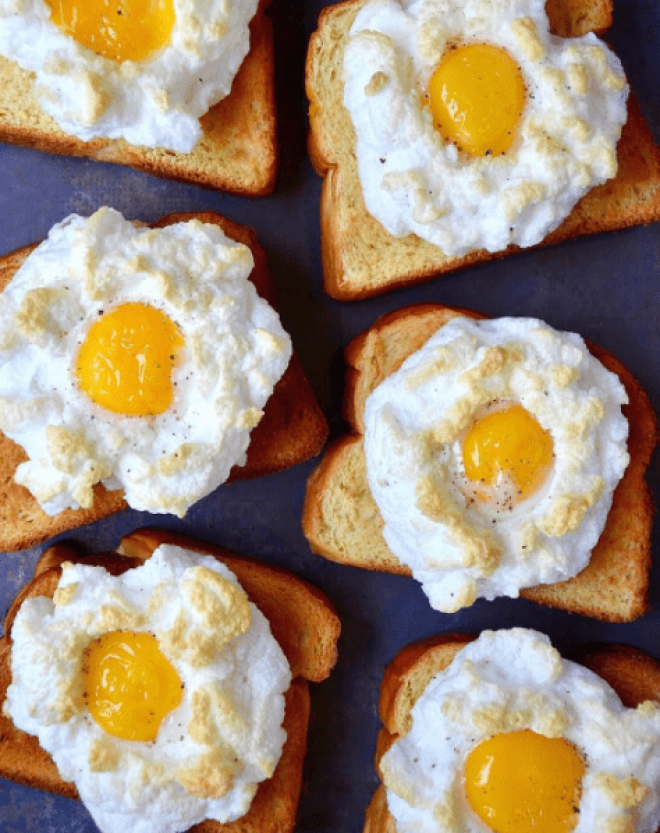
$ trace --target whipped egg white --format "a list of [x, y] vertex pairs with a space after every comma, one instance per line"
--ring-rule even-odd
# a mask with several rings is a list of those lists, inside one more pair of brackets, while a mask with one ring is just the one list
[[517, 596], [522, 587], [565, 580], [584, 568], [605, 524], [614, 491], [630, 460], [626, 447], [628, 424], [620, 409], [628, 397], [619, 379], [590, 354], [580, 336], [556, 331], [537, 319], [509, 318], [476, 321], [459, 315], [447, 323], [372, 392], [366, 401], [364, 442], [369, 486], [384, 522], [384, 539], [391, 550], [421, 584], [433, 608], [449, 613], [473, 603], [478, 597]]
[[[559, 225], [586, 191], [616, 175], [616, 145], [627, 117], [626, 104], [628, 89], [619, 60], [594, 34], [569, 40], [551, 35], [543, 0], [403, 0], [372, 0], [361, 7], [351, 29], [343, 60], [344, 102], [355, 130], [358, 172], [367, 210], [396, 238], [412, 233], [439, 247], [446, 256], [460, 256], [473, 250], [501, 251], [511, 244], [527, 247], [536, 244]], [[474, 65], [471, 84], [465, 80]]]
[[[37, 737], [41, 746], [52, 756], [62, 778], [73, 783], [102, 833], [119, 833], [129, 828], [145, 833], [175, 833], [208, 818], [225, 823], [246, 814], [259, 783], [272, 776], [285, 741], [283, 695], [292, 680], [288, 662], [258, 608], [250, 602], [233, 573], [215, 559], [171, 545], [161, 545], [144, 564], [115, 577], [100, 567], [66, 563], [54, 598], [30, 598], [21, 605], [12, 628], [11, 682], [4, 707], [17, 727]], [[99, 660], [90, 659], [90, 649], [103, 637], [118, 636], [123, 640], [134, 635], [155, 639], [176, 680], [179, 704], [164, 716], [153, 741], [126, 739], [125, 726], [105, 728], [93, 715], [95, 688], [87, 683], [90, 664], [101, 661], [100, 676], [116, 676], [117, 686], [106, 685], [99, 710], [105, 714], [124, 709], [127, 723], [141, 724], [144, 693], [150, 686], [156, 709], [167, 692], [161, 677], [155, 681], [153, 654], [143, 659], [119, 655], [116, 646]], [[137, 679], [138, 702], [122, 701], [121, 691], [130, 691], [130, 671]]]
[[585, 833], [600, 830], [653, 833], [660, 823], [660, 712], [657, 701], [646, 701], [635, 709], [625, 708], [612, 688], [587, 668], [562, 659], [544, 634], [520, 628], [500, 631], [486, 631], [459, 651], [450, 666], [433, 677], [411, 710], [411, 729], [384, 754], [379, 764], [387, 791], [387, 803], [399, 833], [480, 833], [487, 829], [554, 829]]
[[250, 248], [228, 238], [217, 225], [193, 220], [156, 229], [135, 226], [112, 209], [102, 208], [89, 218], [73, 215], [54, 227], [46, 240], [30, 254], [0, 297], [0, 429], [24, 448], [29, 459], [18, 466], [14, 479], [28, 488], [48, 514], [94, 504], [94, 485], [101, 482], [109, 489], [123, 489], [130, 507], [183, 515], [191, 505], [225, 481], [234, 465], [244, 465], [251, 431], [261, 419], [264, 406], [292, 356], [291, 342], [273, 308], [259, 297], [249, 277], [254, 263]]

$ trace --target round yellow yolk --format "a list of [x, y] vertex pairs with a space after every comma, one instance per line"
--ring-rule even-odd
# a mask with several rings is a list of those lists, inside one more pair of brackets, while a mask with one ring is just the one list
[[[528, 411], [518, 404], [510, 404], [502, 409], [494, 410], [477, 420], [467, 433], [463, 442], [463, 459], [467, 478], [477, 484], [494, 487], [503, 479], [510, 484], [510, 503], [517, 504], [527, 499], [542, 486], [551, 468], [553, 457], [553, 444], [551, 436]], [[481, 492], [477, 487], [474, 492], [485, 501], [489, 495], [488, 488]]]
[[102, 316], [90, 328], [78, 354], [76, 371], [80, 387], [95, 403], [113, 412], [129, 416], [144, 416], [160, 414], [170, 406], [173, 398], [172, 372], [183, 345], [183, 337], [179, 329], [166, 314], [146, 304], [127, 303]]
[[448, 52], [433, 73], [429, 86], [429, 101], [434, 123], [445, 141], [456, 144], [460, 149], [474, 156], [499, 155], [509, 150], [515, 138], [515, 131], [525, 103], [525, 87], [520, 68], [504, 49], [484, 43], [475, 43], [459, 47]]
[[51, 8], [51, 21], [82, 45], [103, 57], [120, 62], [127, 60], [138, 61], [148, 57], [169, 42], [175, 19], [173, 0], [45, 0]]
[[180, 704], [182, 685], [177, 673], [169, 661], [161, 652], [155, 637], [151, 633], [115, 631], [105, 634], [91, 643], [86, 652], [83, 672], [86, 704], [90, 713], [99, 726], [109, 734], [125, 740], [150, 741], [155, 739], [163, 718]]
[[465, 791], [469, 804], [477, 815], [495, 833], [568, 833], [577, 825], [582, 780], [585, 769], [582, 758], [573, 745], [561, 738], [548, 738], [529, 730], [499, 734], [477, 745], [467, 758], [465, 768]]

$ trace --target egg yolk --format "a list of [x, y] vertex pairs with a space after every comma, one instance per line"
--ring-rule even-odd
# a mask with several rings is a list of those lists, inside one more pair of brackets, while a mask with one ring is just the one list
[[173, 0], [46, 0], [51, 9], [51, 19], [53, 23], [85, 47], [103, 57], [120, 62], [128, 60], [139, 61], [146, 58], [169, 42], [175, 19]]
[[124, 740], [151, 741], [155, 739], [162, 721], [167, 714], [180, 705], [182, 697], [182, 685], [176, 670], [162, 653], [154, 636], [145, 632], [114, 631], [103, 635], [91, 643], [86, 652], [83, 672], [86, 704], [92, 717], [105, 732]]
[[429, 102], [434, 123], [445, 141], [456, 144], [460, 149], [474, 156], [499, 155], [508, 151], [514, 141], [516, 128], [520, 120], [525, 101], [525, 86], [519, 66], [503, 48], [483, 43], [473, 43], [450, 50], [435, 69], [429, 84]]
[[491, 410], [473, 424], [465, 436], [462, 449], [465, 472], [468, 479], [474, 483], [476, 496], [485, 501], [492, 497], [492, 491], [504, 481], [507, 497], [507, 507], [524, 501], [537, 491], [544, 483], [551, 468], [553, 457], [553, 443], [550, 435], [526, 409], [517, 404], [509, 404], [502, 408]]
[[585, 769], [583, 759], [573, 745], [561, 738], [549, 738], [528, 730], [495, 735], [476, 746], [467, 757], [465, 767], [465, 793], [470, 806], [488, 828], [498, 833], [567, 833], [576, 827], [582, 780]]
[[80, 388], [97, 404], [115, 413], [130, 416], [145, 416], [161, 414], [168, 409], [173, 399], [173, 385], [172, 374], [183, 347], [183, 337], [177, 325], [164, 313], [149, 305], [138, 303], [126, 303], [99, 318], [90, 328], [78, 354], [76, 371]]

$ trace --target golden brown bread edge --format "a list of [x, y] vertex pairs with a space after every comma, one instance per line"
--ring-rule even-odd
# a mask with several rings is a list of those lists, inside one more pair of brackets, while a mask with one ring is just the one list
[[[328, 426], [297, 355], [293, 355], [287, 370], [277, 384], [264, 409], [264, 417], [252, 432], [245, 467], [233, 467], [229, 481], [248, 479], [280, 471], [319, 454], [327, 438]], [[127, 507], [121, 490], [109, 491], [99, 484], [95, 489], [95, 502], [91, 509], [69, 509], [54, 516], [46, 514], [28, 490], [14, 482], [13, 476], [16, 468], [26, 457], [23, 449], [0, 432], [0, 551], [21, 550], [38, 544], [58, 534], [108, 516]], [[229, 237], [250, 247], [254, 257], [254, 268], [250, 276], [259, 294], [273, 306], [277, 306], [275, 289], [264, 252], [253, 229], [239, 225], [213, 212], [169, 214], [154, 225], [159, 227], [196, 218], [200, 221], [219, 225]], [[0, 291], [4, 288], [34, 246], [29, 246], [0, 258]]]
[[[309, 101], [309, 122], [308, 149], [315, 169], [323, 178], [321, 201], [321, 242], [325, 292], [339, 300], [357, 300], [420, 282], [479, 263], [501, 258], [521, 250], [513, 245], [501, 252], [474, 251], [462, 257], [447, 257], [436, 247], [411, 234], [402, 238], [394, 238], [366, 210], [358, 177], [355, 153], [355, 135], [350, 117], [343, 105], [343, 88], [341, 77], [345, 39], [357, 12], [366, 0], [347, 0], [322, 10], [317, 29], [310, 40], [306, 68], [306, 88]], [[628, 105], [628, 119], [617, 148], [619, 170], [615, 178], [593, 189], [580, 200], [566, 220], [539, 245], [546, 245], [586, 235], [649, 223], [660, 219], [660, 151], [632, 93]], [[590, 31], [601, 35], [612, 23], [612, 0], [548, 0], [546, 7], [552, 32], [564, 37], [580, 36]]]
[[[379, 732], [376, 745], [375, 764], [377, 771], [380, 759], [393, 742], [410, 730], [410, 710], [433, 677], [447, 667], [461, 648], [477, 636], [469, 634], [442, 634], [405, 646], [386, 668], [381, 685], [379, 701], [379, 714], [383, 727]], [[594, 644], [585, 647], [571, 658], [595, 672], [614, 689], [626, 707], [632, 708], [647, 700], [660, 700], [660, 662], [639, 649], [630, 646]], [[384, 784], [379, 784], [366, 811], [363, 833], [396, 833], [396, 823], [388, 810]]]
[[[250, 598], [269, 620], [273, 634], [280, 644], [291, 666], [293, 682], [286, 695], [286, 709], [284, 722], [287, 738], [281, 758], [272, 778], [260, 785], [248, 813], [240, 819], [225, 825], [207, 820], [190, 829], [196, 833], [287, 833], [294, 828], [301, 783], [310, 706], [308, 681], [320, 682], [329, 675], [336, 662], [340, 623], [333, 606], [324, 594], [312, 585], [286, 570], [245, 557], [216, 546], [163, 531], [146, 528], [123, 537], [119, 552], [86, 557], [68, 544], [56, 543], [43, 553], [36, 567], [34, 577], [17, 596], [5, 619], [5, 635], [0, 641], [0, 703], [4, 703], [7, 688], [11, 681], [10, 659], [12, 623], [18, 609], [25, 598], [43, 595], [51, 597], [57, 585], [63, 560], [76, 561], [102, 566], [115, 574], [139, 565], [162, 543], [174, 543], [218, 558], [234, 572]], [[0, 708], [0, 776], [43, 790], [78, 799], [75, 785], [62, 780], [52, 759], [40, 746], [36, 738], [17, 729]]]
[[276, 182], [278, 159], [274, 81], [274, 52], [272, 22], [264, 12], [265, 2], [261, 6], [250, 27], [251, 47], [233, 83], [230, 95], [211, 108], [201, 119], [203, 135], [192, 152], [185, 154], [166, 149], [130, 145], [123, 140], [97, 139], [85, 142], [60, 130], [52, 118], [42, 111], [33, 95], [33, 74], [20, 69], [16, 64], [0, 56], [0, 142], [24, 146], [48, 153], [85, 157], [129, 166], [153, 175], [246, 196], [260, 196], [272, 193]]
[[[419, 348], [439, 327], [458, 314], [484, 318], [480, 313], [433, 304], [417, 304], [382, 316], [367, 330], [352, 340], [344, 352], [348, 364], [343, 413], [353, 432], [334, 441], [328, 446], [321, 461], [309, 477], [303, 511], [302, 526], [313, 552], [334, 561], [363, 568], [403, 575], [411, 575], [388, 548], [382, 534], [383, 522], [368, 486], [362, 439], [364, 404], [369, 393], [387, 376], [399, 368], [407, 356]], [[576, 576], [566, 581], [523, 589], [520, 595], [541, 604], [611, 622], [627, 622], [640, 616], [647, 611], [653, 511], [653, 498], [644, 476], [659, 438], [656, 415], [645, 392], [629, 371], [609, 353], [593, 344], [588, 344], [590, 351], [610, 370], [618, 375], [627, 391], [629, 400], [623, 411], [629, 422], [630, 463], [614, 494], [606, 525], [585, 569]]]

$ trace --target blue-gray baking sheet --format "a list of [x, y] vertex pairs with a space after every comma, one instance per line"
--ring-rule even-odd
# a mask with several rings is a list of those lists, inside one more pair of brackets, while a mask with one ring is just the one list
[[[306, 154], [307, 110], [303, 80], [306, 46], [324, 3], [317, 0], [274, 0], [270, 13], [274, 21], [281, 163], [275, 194], [259, 199], [239, 198], [163, 180], [117, 166], [0, 145], [0, 255], [45, 237], [50, 227], [73, 211], [87, 215], [105, 203], [130, 218], [150, 222], [171, 211], [214, 210], [255, 229], [266, 251], [278, 289], [281, 316], [336, 437], [344, 428], [339, 413], [343, 384], [343, 347], [380, 315], [411, 303], [433, 301], [475, 309], [493, 316], [538, 316], [560, 330], [574, 330], [612, 352], [635, 374], [660, 412], [660, 224], [597, 236], [535, 250], [366, 301], [341, 304], [322, 291], [319, 228], [320, 183]], [[378, 781], [372, 763], [378, 726], [377, 699], [382, 670], [404, 644], [431, 634], [512, 626], [531, 626], [547, 633], [559, 649], [568, 651], [592, 640], [633, 644], [660, 658], [660, 524], [655, 523], [650, 612], [633, 623], [614, 625], [556, 611], [521, 600], [482, 601], [459, 613], [447, 616], [433, 611], [413, 579], [378, 574], [334, 564], [312, 554], [301, 531], [300, 519], [306, 479], [315, 465], [313, 461], [270, 477], [224, 486], [195, 506], [184, 519], [127, 511], [62, 536], [94, 551], [114, 548], [122, 535], [142, 525], [154, 524], [210, 541], [297, 572], [323, 589], [336, 606], [342, 622], [339, 661], [330, 679], [312, 687], [312, 715], [297, 826], [299, 833], [355, 833], [361, 829], [365, 809]], [[621, 59], [656, 141], [660, 141], [660, 4], [655, 0], [615, 0], [615, 22], [607, 37]], [[81, 804], [0, 780], [0, 830], [7, 833], [38, 829], [55, 833], [92, 833], [96, 828]], [[43, 547], [0, 556], [0, 610], [5, 611], [19, 588], [26, 582]], [[655, 458], [648, 475], [657, 504], [660, 499], [658, 464]]]

